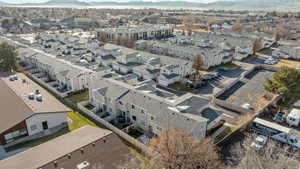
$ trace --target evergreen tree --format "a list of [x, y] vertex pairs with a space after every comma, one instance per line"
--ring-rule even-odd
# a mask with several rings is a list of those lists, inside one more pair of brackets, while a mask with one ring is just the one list
[[17, 69], [17, 55], [18, 55], [15, 47], [5, 42], [4, 42], [0, 44], [0, 71], [12, 72]]

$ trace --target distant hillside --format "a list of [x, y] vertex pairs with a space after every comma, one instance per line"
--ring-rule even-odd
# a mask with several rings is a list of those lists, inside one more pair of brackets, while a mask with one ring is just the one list
[[205, 3], [187, 2], [183, 0], [171, 1], [167, 1], [153, 2], [149, 1], [137, 0], [125, 2], [117, 2], [113, 0], [108, 0], [103, 2], [102, 0], [94, 0], [94, 2], [82, 2], [85, 0], [51, 0], [45, 3], [38, 3], [22, 4], [22, 6], [81, 6], [129, 6], [136, 7], [134, 6], [152, 7], [163, 7], [170, 8], [174, 7], [179, 8], [190, 8], [190, 7], [202, 9], [213, 9], [236, 10], [266, 10], [270, 11], [274, 10], [287, 11], [300, 11], [300, 0], [246, 0], [226, 1], [222, 1], [210, 3]]
[[222, 1], [210, 3], [205, 3], [187, 2], [183, 0], [183, 1], [177, 0], [179, 1], [166, 1], [156, 2], [146, 1], [148, 2], [142, 1], [119, 2], [110, 1], [104, 2], [90, 2], [89, 4], [93, 6], [146, 6], [153, 7], [151, 6], [168, 7], [189, 7], [211, 9], [217, 9], [240, 10], [285, 10], [287, 11], [292, 10], [296, 10], [300, 11], [300, 5], [299, 7], [300, 0], [248, 0], [226, 1]]
[[205, 4], [199, 3], [188, 2], [182, 1], [167, 1], [155, 2], [145, 1], [147, 2], [141, 1], [137, 1], [123, 2], [105, 1], [103, 2], [90, 2], [91, 5], [98, 6], [102, 6], [100, 5], [107, 6], [153, 6], [170, 7], [200, 7], [204, 5]]
[[80, 5], [84, 6], [89, 5], [89, 3], [83, 2], [81, 2], [77, 0], [51, 0], [45, 3], [42, 4], [45, 5], [43, 4], [47, 5]]
[[0, 1], [0, 6], [6, 5], [8, 4]]

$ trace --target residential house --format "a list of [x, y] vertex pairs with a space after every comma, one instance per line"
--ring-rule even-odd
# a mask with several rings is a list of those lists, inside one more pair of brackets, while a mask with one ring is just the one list
[[3, 115], [0, 121], [0, 143], [4, 145], [14, 142], [26, 137], [45, 132], [53, 128], [63, 126], [63, 127], [68, 123], [67, 114], [71, 110], [61, 103], [53, 96], [44, 89], [28, 78], [23, 74], [20, 73], [16, 74], [5, 73], [1, 72], [0, 75], [0, 89], [1, 97], [4, 98], [0, 103], [1, 111]]

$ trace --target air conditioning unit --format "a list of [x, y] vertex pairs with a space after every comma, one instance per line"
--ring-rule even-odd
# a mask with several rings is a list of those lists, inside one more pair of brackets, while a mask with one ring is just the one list
[[41, 94], [37, 94], [39, 95], [36, 95], [36, 100], [41, 102], [42, 100], [43, 102], [43, 98]]
[[10, 82], [11, 81], [18, 80], [18, 76], [16, 75], [12, 75], [10, 76], [9, 77]]
[[35, 94], [34, 93], [30, 93], [28, 96], [28, 97], [30, 100], [34, 100], [35, 96]]
[[91, 169], [91, 168], [90, 164], [86, 161], [83, 162], [77, 165], [77, 169]]

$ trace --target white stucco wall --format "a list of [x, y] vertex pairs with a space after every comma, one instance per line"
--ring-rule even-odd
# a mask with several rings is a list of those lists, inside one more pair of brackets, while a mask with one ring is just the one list
[[[49, 129], [57, 126], [63, 123], [67, 123], [67, 113], [50, 113], [48, 114], [38, 114], [34, 115], [26, 120], [27, 130], [28, 128], [28, 134], [31, 135], [35, 134], [39, 132], [42, 132], [43, 130], [42, 122], [47, 121], [48, 123], [48, 127]], [[34, 125], [37, 126], [33, 128], [36, 128], [32, 130], [32, 126]]]

